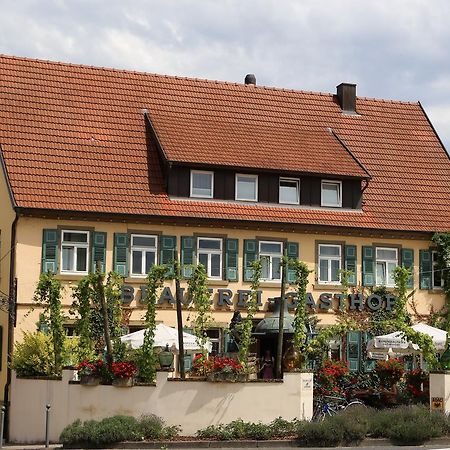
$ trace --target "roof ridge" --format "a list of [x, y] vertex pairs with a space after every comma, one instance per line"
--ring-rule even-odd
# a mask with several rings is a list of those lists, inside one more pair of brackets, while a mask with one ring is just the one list
[[139, 71], [127, 69], [120, 69], [112, 67], [101, 66], [97, 66], [86, 64], [57, 61], [45, 59], [7, 55], [0, 52], [0, 58], [24, 61], [43, 63], [68, 67], [76, 67], [84, 69], [88, 69], [101, 70], [127, 74], [146, 75], [169, 79], [174, 79], [190, 81], [203, 82], [214, 84], [222, 84], [228, 86], [234, 86], [243, 88], [256, 89], [271, 90], [285, 92], [296, 92], [305, 94], [309, 94], [325, 96], [333, 96], [333, 93], [317, 91], [310, 91], [298, 89], [281, 88], [281, 87], [261, 85], [251, 85], [251, 87], [242, 83], [228, 81], [186, 76], [161, 74], [155, 72]]
[[[316, 95], [328, 97], [334, 97], [336, 94], [330, 92], [314, 91], [263, 85], [253, 85], [249, 86], [242, 83], [228, 81], [194, 77], [175, 75], [160, 74], [155, 72], [139, 71], [127, 69], [120, 69], [112, 67], [101, 66], [97, 66], [86, 64], [67, 62], [21, 56], [7, 55], [0, 52], [0, 58], [12, 59], [13, 60], [36, 62], [69, 67], [76, 67], [84, 69], [90, 69], [108, 71], [125, 74], [146, 75], [169, 79], [173, 79], [198, 82], [204, 82], [212, 84], [220, 84], [226, 86], [232, 86], [252, 89], [291, 93], [298, 93], [310, 95]], [[357, 96], [357, 99], [384, 103], [412, 105], [419, 105], [418, 101], [411, 102], [392, 99], [384, 99], [360, 96]]]

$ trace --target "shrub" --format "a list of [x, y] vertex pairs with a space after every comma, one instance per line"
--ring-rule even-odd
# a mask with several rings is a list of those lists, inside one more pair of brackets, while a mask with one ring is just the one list
[[276, 437], [282, 437], [295, 435], [300, 422], [296, 418], [292, 421], [288, 421], [279, 417], [272, 421], [269, 425], [270, 432], [271, 436]]
[[50, 376], [55, 375], [53, 346], [51, 336], [41, 332], [29, 333], [25, 331], [23, 341], [16, 343], [12, 356], [11, 368], [16, 371], [18, 376]]
[[298, 427], [298, 437], [307, 447], [331, 447], [338, 446], [343, 440], [343, 430], [336, 421], [331, 421], [325, 420], [322, 422], [301, 422]]
[[434, 437], [442, 436], [446, 431], [446, 423], [445, 419], [441, 413], [431, 413], [428, 406], [423, 406], [416, 405], [412, 406], [404, 406], [396, 409], [395, 419], [388, 429], [386, 434], [394, 443], [403, 444], [410, 444], [414, 445], [422, 443]]
[[162, 419], [152, 415], [148, 416], [144, 416], [139, 419], [129, 416], [123, 416], [119, 415], [104, 419], [100, 421], [91, 420], [83, 423], [78, 420], [64, 428], [60, 436], [60, 442], [65, 445], [81, 444], [92, 447], [99, 447], [123, 441], [140, 441], [143, 439], [168, 439], [172, 438], [178, 434], [179, 428], [175, 426], [165, 427]]
[[341, 428], [343, 435], [342, 439], [345, 444], [359, 444], [366, 436], [369, 430], [370, 422], [369, 420], [370, 410], [362, 406], [355, 406], [346, 410], [341, 413], [326, 419], [327, 423], [333, 422], [333, 427]]

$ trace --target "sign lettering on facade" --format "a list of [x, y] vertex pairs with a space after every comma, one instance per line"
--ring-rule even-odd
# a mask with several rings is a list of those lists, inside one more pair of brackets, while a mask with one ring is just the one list
[[[382, 297], [375, 294], [365, 297], [361, 294], [351, 294], [345, 295], [341, 293], [334, 294], [328, 293], [323, 293], [316, 297], [317, 303], [312, 293], [308, 292], [306, 299], [306, 307], [317, 312], [325, 312], [331, 309], [339, 309], [343, 307], [351, 310], [375, 312], [382, 308], [388, 311], [392, 311], [395, 301], [395, 296], [388, 294]], [[251, 294], [251, 290], [237, 290], [235, 294], [231, 289], [225, 288], [215, 290], [209, 289], [212, 304], [217, 308], [230, 307], [236, 309], [245, 309], [249, 295]], [[137, 289], [130, 285], [122, 285], [122, 299], [123, 303], [128, 304], [135, 300], [142, 303], [146, 296], [147, 289], [145, 285], [141, 285]], [[158, 301], [158, 307], [175, 305], [175, 297], [170, 287], [163, 288]], [[296, 292], [288, 292], [286, 295], [288, 309], [293, 310], [296, 306]], [[184, 288], [182, 288], [183, 304], [187, 306], [190, 302], [189, 296]], [[262, 307], [262, 295], [263, 291], [259, 290], [257, 293], [257, 306]]]

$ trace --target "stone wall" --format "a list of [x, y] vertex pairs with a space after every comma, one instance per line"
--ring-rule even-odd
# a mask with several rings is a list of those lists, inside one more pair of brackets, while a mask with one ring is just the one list
[[154, 414], [163, 418], [168, 425], [180, 425], [184, 435], [194, 435], [197, 430], [212, 424], [226, 423], [239, 418], [248, 421], [259, 421], [267, 423], [280, 416], [288, 420], [293, 418], [308, 419], [312, 418], [313, 400], [313, 373], [285, 373], [283, 382], [250, 382], [242, 383], [194, 381], [180, 381], [168, 379], [165, 372], [158, 372], [156, 386], [135, 386], [131, 388], [122, 388], [105, 385], [92, 387], [69, 383], [73, 379], [74, 371], [64, 369], [62, 380], [41, 380], [17, 378], [14, 372], [11, 387], [10, 430], [10, 441], [14, 443], [34, 443], [45, 442], [45, 406], [50, 403], [50, 442], [57, 442], [63, 428], [77, 419], [83, 420], [100, 419], [120, 414], [138, 417], [144, 414]]

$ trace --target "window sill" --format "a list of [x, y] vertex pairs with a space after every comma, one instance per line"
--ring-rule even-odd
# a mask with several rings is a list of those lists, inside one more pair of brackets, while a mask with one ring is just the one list
[[65, 274], [58, 274], [54, 277], [57, 279], [63, 281], [79, 281], [86, 277], [89, 274], [69, 274], [63, 273]]
[[339, 284], [314, 284], [313, 287], [313, 289], [335, 291], [341, 291], [343, 290], [343, 286]]
[[208, 279], [207, 281], [207, 285], [210, 286], [228, 286], [230, 282], [227, 280], [220, 280]]
[[434, 289], [429, 289], [428, 292], [430, 294], [440, 295], [445, 294], [445, 290], [444, 292], [443, 288], [432, 288]]
[[136, 283], [147, 284], [147, 276], [142, 277], [130, 276], [124, 279], [124, 283]]

